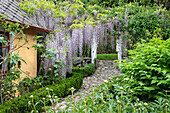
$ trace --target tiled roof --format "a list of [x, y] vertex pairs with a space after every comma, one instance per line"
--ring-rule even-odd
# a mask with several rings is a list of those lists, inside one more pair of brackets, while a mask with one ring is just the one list
[[19, 9], [19, 2], [16, 1], [18, 0], [0, 0], [0, 14], [5, 14], [5, 16], [9, 18], [7, 19], [13, 21], [18, 22], [23, 24], [27, 24], [36, 28], [37, 28], [44, 29], [39, 26], [38, 25], [34, 20], [33, 22], [33, 19], [27, 16], [27, 15], [23, 10]]

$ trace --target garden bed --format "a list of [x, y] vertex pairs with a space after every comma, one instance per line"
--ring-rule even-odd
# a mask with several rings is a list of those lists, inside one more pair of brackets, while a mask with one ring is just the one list
[[[45, 86], [47, 87], [41, 88], [30, 93], [28, 93], [23, 96], [18, 97], [15, 99], [8, 101], [1, 105], [0, 106], [0, 113], [30, 113], [32, 109], [33, 108], [29, 106], [28, 103], [31, 100], [30, 97], [32, 94], [34, 98], [33, 97], [34, 103], [40, 102], [36, 105], [37, 110], [42, 112], [43, 111], [42, 107], [43, 105], [44, 104], [39, 101], [41, 100], [47, 96], [48, 94], [47, 88], [49, 88], [50, 95], [56, 94], [55, 95], [59, 96], [57, 97], [63, 97], [70, 94], [71, 93], [69, 89], [72, 87], [73, 87], [77, 90], [80, 89], [83, 83], [83, 75], [81, 73], [77, 73], [73, 72], [72, 75], [72, 77], [70, 77], [62, 81], [58, 84], [49, 85]], [[51, 104], [49, 100], [46, 103], [46, 105], [50, 105]]]
[[[96, 68], [95, 69], [95, 64], [89, 64], [88, 66], [82, 67], [77, 67], [73, 68], [72, 72], [71, 74], [67, 73], [66, 79], [63, 80], [58, 83], [59, 84], [47, 85], [46, 87], [38, 89], [32, 92], [28, 93], [23, 96], [17, 97], [17, 98], [7, 102], [1, 105], [0, 106], [0, 113], [21, 113], [19, 112], [26, 113], [31, 112], [32, 108], [33, 107], [28, 106], [28, 102], [31, 100], [30, 97], [32, 94], [34, 98], [34, 103], [40, 102], [40, 100], [41, 100], [48, 95], [48, 91], [45, 89], [49, 88], [50, 90], [50, 95], [55, 95], [59, 97], [63, 97], [68, 95], [71, 94], [70, 88], [73, 87], [77, 90], [80, 89], [83, 83], [83, 77], [89, 76], [93, 74], [95, 72]], [[39, 111], [43, 111], [43, 107], [42, 109], [43, 103], [38, 103], [36, 106], [37, 110]], [[46, 103], [47, 106], [51, 104], [49, 100]]]

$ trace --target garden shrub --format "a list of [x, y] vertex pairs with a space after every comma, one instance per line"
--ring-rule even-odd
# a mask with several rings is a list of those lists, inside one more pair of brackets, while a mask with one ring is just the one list
[[97, 54], [97, 59], [102, 60], [116, 60], [118, 58], [117, 54]]
[[129, 54], [130, 60], [122, 65], [120, 70], [124, 72], [124, 77], [128, 77], [129, 78], [133, 77], [132, 81], [131, 82], [131, 87], [134, 91], [134, 93], [142, 99], [146, 99], [149, 100], [157, 98], [161, 97], [165, 95], [165, 91], [170, 89], [170, 39], [164, 40], [163, 40], [160, 38], [153, 38], [148, 42], [147, 42], [143, 40], [142, 43], [138, 43], [135, 49], [133, 50], [129, 50]]
[[96, 69], [95, 64], [91, 64], [93, 63], [89, 64], [88, 65], [84, 67], [79, 67], [81, 68], [77, 67], [72, 68], [72, 72], [75, 72], [83, 74], [83, 77], [86, 77], [92, 75], [95, 71]]
[[[168, 38], [170, 33], [169, 24], [170, 21], [168, 20], [170, 19], [169, 12], [167, 10], [163, 9], [162, 8], [157, 6], [149, 7], [142, 6], [142, 8], [140, 5], [136, 5], [136, 6], [129, 10], [129, 14], [131, 15], [131, 18], [129, 22], [128, 21], [128, 26], [124, 26], [126, 32], [126, 30], [128, 31], [130, 35], [129, 38], [131, 37], [131, 38], [134, 42], [138, 42], [142, 39], [144, 39], [149, 38], [145, 35], [149, 33], [152, 34], [153, 34], [156, 29], [159, 28], [163, 28], [161, 32], [164, 39], [166, 39]], [[158, 7], [160, 11], [161, 10], [158, 14], [158, 11], [156, 14], [156, 10]], [[161, 19], [164, 18], [166, 19]]]
[[[28, 103], [30, 99], [30, 96], [33, 95], [34, 97], [34, 101], [35, 103], [39, 102], [38, 103], [36, 106], [37, 110], [40, 112], [44, 111], [43, 110], [42, 105], [43, 107], [43, 103], [40, 102], [40, 100], [48, 95], [48, 91], [45, 89], [48, 88], [50, 89], [50, 94], [53, 95], [53, 94], [58, 96], [59, 97], [63, 97], [71, 93], [69, 89], [72, 87], [73, 87], [77, 90], [81, 88], [83, 81], [82, 74], [73, 72], [73, 76], [62, 81], [58, 84], [49, 85], [43, 88], [41, 88], [30, 93], [26, 94], [23, 96], [18, 97], [15, 99], [8, 101], [1, 105], [0, 106], [0, 113], [30, 113], [32, 109], [33, 108], [29, 106]], [[47, 100], [46, 105], [50, 105], [50, 101], [48, 101]]]
[[26, 93], [31, 92], [38, 89], [42, 87], [42, 82], [44, 86], [49, 85], [56, 84], [60, 83], [58, 82], [61, 81], [65, 79], [64, 76], [54, 76], [56, 75], [52, 72], [50, 73], [49, 71], [48, 73], [46, 76], [45, 75], [43, 80], [41, 75], [40, 75], [32, 79], [32, 78], [27, 77], [23, 79], [19, 82], [19, 85], [17, 85], [17, 88], [21, 95], [25, 95]]

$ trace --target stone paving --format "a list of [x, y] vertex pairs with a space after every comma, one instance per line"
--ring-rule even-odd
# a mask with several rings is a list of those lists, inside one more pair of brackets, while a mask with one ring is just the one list
[[[74, 93], [74, 96], [84, 93], [86, 97], [90, 94], [91, 94], [91, 91], [88, 90], [93, 88], [92, 84], [96, 86], [94, 87], [96, 88], [105, 82], [103, 81], [105, 80], [109, 80], [109, 78], [111, 78], [115, 76], [119, 76], [120, 74], [120, 73], [117, 67], [115, 62], [113, 61], [108, 60], [106, 61], [102, 60], [98, 60], [97, 59], [96, 64], [97, 69], [93, 75], [83, 78], [83, 83], [82, 88], [81, 88], [77, 91]], [[59, 104], [60, 108], [63, 109], [65, 108], [68, 102], [63, 98], [61, 102]], [[79, 96], [75, 97], [75, 101], [78, 102], [81, 98], [82, 97]], [[64, 98], [71, 98], [71, 95], [69, 95]], [[56, 107], [58, 107], [57, 105]]]

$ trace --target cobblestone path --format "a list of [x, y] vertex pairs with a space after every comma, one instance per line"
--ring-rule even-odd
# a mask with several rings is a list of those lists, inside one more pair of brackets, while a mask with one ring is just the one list
[[[83, 78], [83, 83], [82, 88], [81, 88], [77, 91], [74, 93], [74, 96], [84, 93], [86, 97], [90, 94], [91, 94], [91, 90], [90, 92], [87, 90], [92, 89], [92, 86], [93, 88], [92, 84], [95, 85], [95, 89], [96, 88], [105, 82], [104, 81], [104, 80], [108, 80], [108, 79], [113, 77], [115, 76], [119, 76], [120, 74], [120, 73], [117, 68], [116, 63], [114, 61], [106, 60], [108, 61], [100, 60], [96, 60], [97, 64], [96, 65], [97, 69], [93, 75]], [[65, 108], [67, 104], [67, 102], [63, 97], [63, 101], [60, 102], [59, 105], [61, 109]], [[81, 98], [82, 97], [79, 96], [75, 97], [75, 101], [79, 101]], [[71, 95], [69, 95], [64, 98], [71, 98]]]

